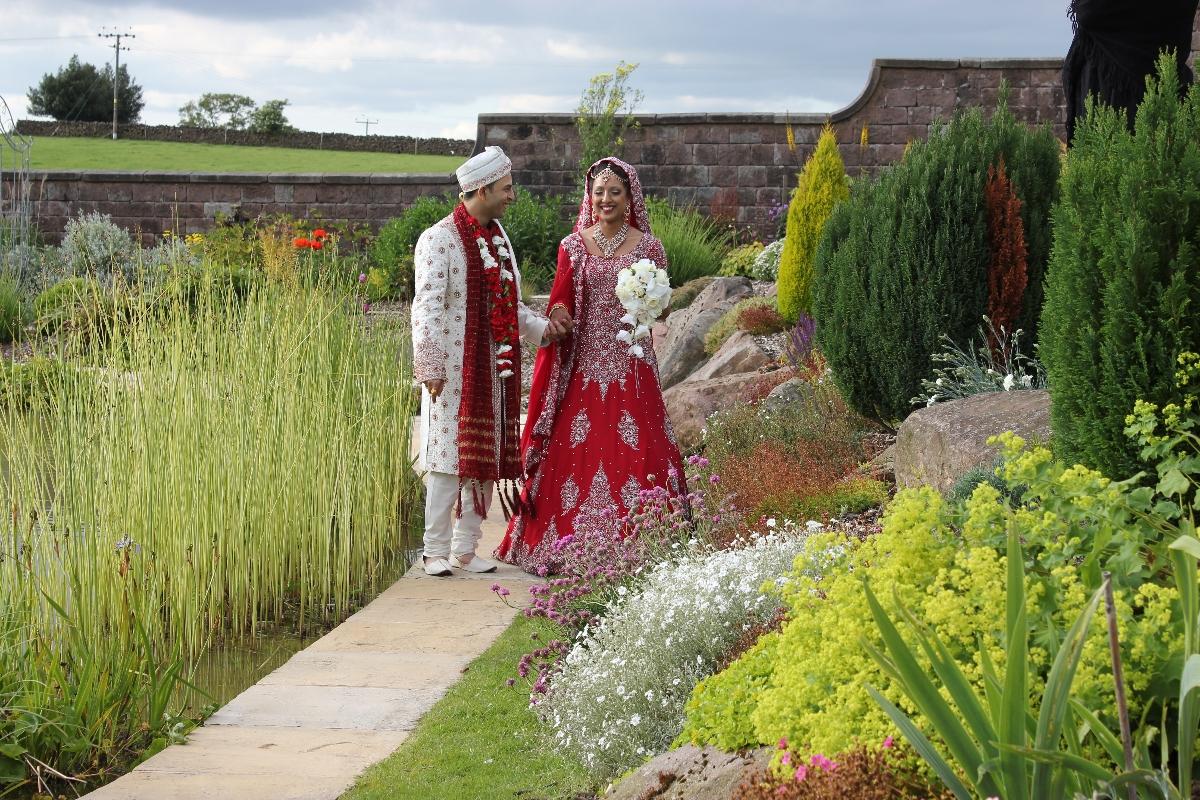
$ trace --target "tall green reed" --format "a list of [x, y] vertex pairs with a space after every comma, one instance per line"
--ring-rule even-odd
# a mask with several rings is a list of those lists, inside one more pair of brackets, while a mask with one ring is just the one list
[[[417, 487], [407, 452], [412, 395], [404, 327], [366, 324], [354, 298], [330, 288], [288, 289], [260, 284], [241, 301], [218, 286], [180, 294], [166, 285], [105, 325], [100, 335], [88, 327], [59, 346], [73, 354], [77, 369], [62, 371], [31, 404], [0, 409], [0, 496], [7, 519], [0, 545], [0, 591], [6, 599], [0, 635], [0, 667], [15, 669], [20, 686], [42, 686], [46, 691], [0, 693], [0, 703], [23, 708], [41, 723], [20, 727], [0, 719], [0, 748], [29, 748], [17, 761], [35, 758], [67, 774], [83, 769], [107, 735], [145, 723], [151, 728], [141, 746], [162, 735], [162, 713], [148, 698], [164, 696], [161, 680], [121, 689], [141, 699], [121, 706], [109, 680], [78, 686], [70, 683], [91, 668], [111, 677], [123, 673], [166, 676], [171, 688], [214, 640], [235, 639], [287, 614], [303, 621], [340, 617], [402, 547], [405, 524]], [[76, 706], [101, 695], [111, 700], [107, 727], [37, 706], [65, 693]], [[32, 733], [52, 725], [73, 730], [83, 742], [47, 744]], [[7, 780], [0, 760], [0, 789]]]

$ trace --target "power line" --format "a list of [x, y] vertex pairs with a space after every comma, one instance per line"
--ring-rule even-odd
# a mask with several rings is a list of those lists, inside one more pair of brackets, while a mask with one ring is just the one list
[[99, 33], [97, 37], [115, 39], [114, 47], [115, 55], [115, 60], [113, 76], [113, 101], [112, 140], [118, 139], [117, 129], [118, 117], [118, 104], [120, 80], [120, 52], [122, 48], [121, 42], [122, 38], [137, 38], [134, 34], [127, 31], [123, 33]]

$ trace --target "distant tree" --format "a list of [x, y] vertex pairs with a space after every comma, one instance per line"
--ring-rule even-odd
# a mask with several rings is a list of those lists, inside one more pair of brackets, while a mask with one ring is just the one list
[[[112, 67], [107, 64], [102, 71], [89, 63], [79, 61], [78, 56], [74, 54], [68, 63], [53, 74], [45, 74], [37, 86], [28, 89], [29, 112], [36, 116], [50, 116], [57, 120], [108, 121], [112, 119], [113, 77]], [[119, 74], [118, 121], [122, 123], [136, 122], [144, 105], [141, 87], [130, 78], [126, 66], [121, 66]]]
[[289, 123], [283, 109], [290, 103], [287, 99], [274, 99], [265, 102], [250, 114], [249, 130], [256, 133], [275, 134], [286, 132], [294, 129]]
[[256, 107], [255, 103], [249, 96], [227, 93], [205, 93], [196, 101], [192, 101], [181, 107], [179, 124], [184, 127], [219, 128], [234, 130], [242, 130], [246, 128]]

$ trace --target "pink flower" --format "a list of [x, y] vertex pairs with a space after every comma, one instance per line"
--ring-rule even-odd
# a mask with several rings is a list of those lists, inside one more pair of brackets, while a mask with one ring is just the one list
[[795, 771], [794, 775], [794, 779], [799, 782], [805, 780], [807, 776], [807, 767], [801, 764]]
[[790, 765], [791, 761], [791, 754], [785, 751], [781, 758], [781, 763], [785, 766]]
[[894, 745], [894, 738], [890, 735], [884, 739], [882, 746], [885, 749], [891, 749]]
[[364, 283], [367, 281], [367, 277], [366, 273], [361, 273], [358, 277], [359, 284], [360, 283]]
[[786, 749], [788, 745], [787, 737], [781, 737], [777, 745], [779, 749]]

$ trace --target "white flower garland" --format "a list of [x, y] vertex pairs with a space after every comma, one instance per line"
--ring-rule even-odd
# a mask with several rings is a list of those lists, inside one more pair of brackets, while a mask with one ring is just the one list
[[[504, 238], [496, 234], [491, 241], [496, 247], [500, 262], [492, 256], [486, 240], [482, 237], [477, 237], [476, 242], [479, 248], [481, 258], [485, 269], [500, 269], [501, 282], [514, 280], [514, 273], [504, 267], [504, 262], [511, 261], [511, 255]], [[515, 374], [511, 368], [513, 364], [511, 353], [513, 348], [508, 344], [503, 344], [498, 347], [496, 352], [497, 356], [496, 362], [499, 370], [499, 377], [506, 378]]]

